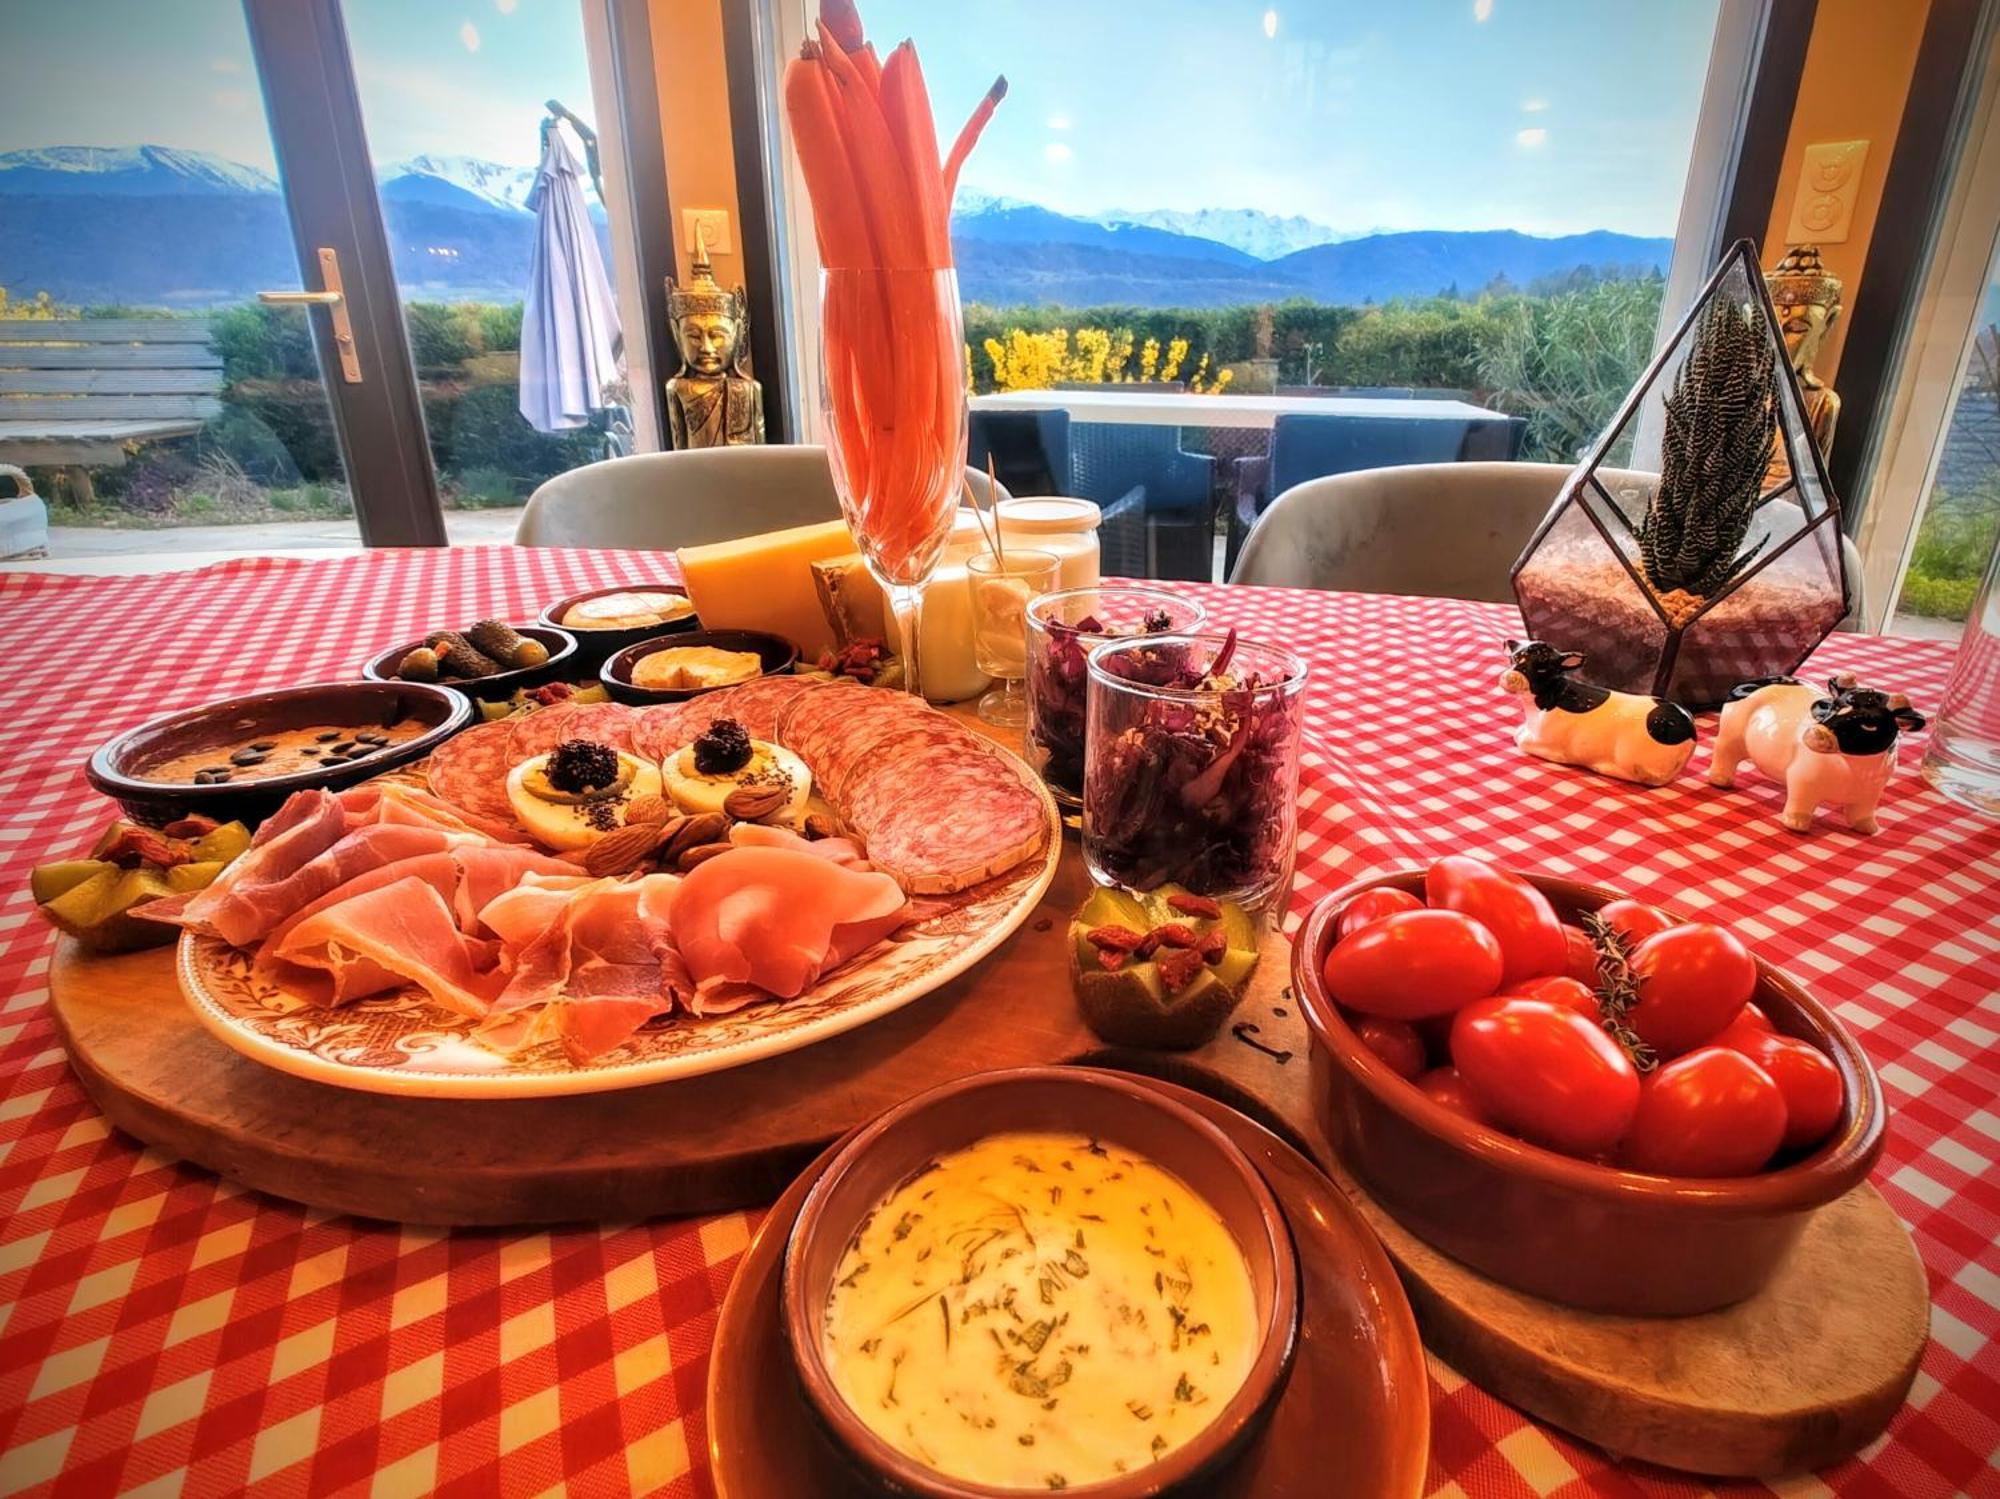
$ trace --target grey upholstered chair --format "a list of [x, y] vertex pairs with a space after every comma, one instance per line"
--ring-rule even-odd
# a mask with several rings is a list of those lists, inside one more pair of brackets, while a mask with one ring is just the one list
[[[807, 444], [715, 448], [637, 455], [594, 463], [554, 477], [535, 490], [518, 525], [515, 540], [519, 545], [667, 549], [727, 540], [770, 530], [840, 519], [841, 513], [824, 448]], [[967, 478], [984, 501], [986, 478], [968, 469]]]
[[[1230, 576], [1230, 582], [1511, 602], [1510, 570], [1571, 471], [1557, 464], [1467, 462], [1401, 466], [1334, 475], [1302, 483], [1280, 495], [1257, 521]], [[1850, 612], [1839, 627], [1854, 630], [1863, 616], [1861, 563], [1853, 541], [1841, 538], [1850, 588]]]

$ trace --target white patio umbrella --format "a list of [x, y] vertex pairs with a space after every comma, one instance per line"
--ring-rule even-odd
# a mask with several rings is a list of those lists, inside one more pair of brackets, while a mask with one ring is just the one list
[[603, 386], [621, 376], [622, 330], [593, 225], [587, 213], [577, 162], [560, 129], [546, 130], [544, 154], [528, 206], [537, 218], [523, 317], [520, 353], [519, 410], [536, 430], [551, 432], [587, 426], [593, 411], [603, 407]]

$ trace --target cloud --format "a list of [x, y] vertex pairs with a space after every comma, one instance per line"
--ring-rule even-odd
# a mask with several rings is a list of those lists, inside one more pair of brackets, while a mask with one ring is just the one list
[[461, 24], [459, 31], [460, 39], [467, 52], [476, 53], [480, 50], [481, 38], [478, 29], [469, 19]]
[[246, 91], [238, 89], [216, 89], [209, 94], [210, 102], [219, 108], [233, 112], [238, 112], [247, 108], [251, 102], [250, 96]]
[[1535, 148], [1545, 144], [1549, 132], [1543, 127], [1528, 127], [1516, 132], [1515, 139], [1517, 144], [1526, 148]]
[[1532, 113], [1544, 112], [1550, 107], [1546, 98], [1532, 97], [1523, 101], [1520, 107], [1523, 112]]
[[1476, 22], [1485, 22], [1492, 17], [1494, 6], [1494, 0], [1474, 0], [1473, 7], [1473, 15]]
[[1069, 162], [1073, 155], [1071, 147], [1063, 141], [1050, 141], [1043, 148], [1044, 158], [1051, 163], [1059, 164]]
[[496, 10], [503, 15], [511, 15], [518, 9], [518, 0], [494, 0]]
[[239, 75], [244, 71], [243, 64], [239, 59], [227, 57], [217, 57], [210, 60], [210, 69], [215, 73], [227, 75]]
[[1278, 25], [1278, 16], [1275, 9], [1268, 9], [1263, 13], [1262, 22], [1263, 35], [1268, 39], [1274, 39], [1277, 33]]
[[1061, 113], [1052, 114], [1045, 123], [1048, 129], [1058, 131], [1065, 131], [1072, 128], [1072, 120], [1068, 115]]

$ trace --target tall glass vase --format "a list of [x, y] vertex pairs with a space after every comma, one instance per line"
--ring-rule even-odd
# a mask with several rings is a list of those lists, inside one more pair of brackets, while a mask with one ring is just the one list
[[1922, 774], [1945, 795], [1990, 816], [2000, 816], [2000, 541], [1996, 543], [1980, 587], [1970, 609], [1952, 673], [1933, 723], [1930, 742], [1922, 764]]
[[920, 615], [923, 592], [947, 548], [964, 478], [967, 435], [962, 319], [955, 271], [923, 269], [829, 269], [822, 273], [823, 412], [832, 473], [844, 515], [864, 562], [883, 589], [894, 618], [907, 691], [921, 692]]

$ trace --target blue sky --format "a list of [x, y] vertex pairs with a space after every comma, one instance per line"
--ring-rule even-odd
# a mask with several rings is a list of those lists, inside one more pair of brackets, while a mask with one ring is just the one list
[[[164, 145], [203, 150], [271, 171], [272, 154], [240, 0], [0, 0], [7, 21], [8, 84], [0, 94], [0, 150], [32, 145]], [[577, 0], [344, 0], [372, 155], [380, 163], [424, 153], [467, 154], [529, 166], [538, 159], [538, 126], [546, 99], [558, 98], [589, 121], [594, 115]]]
[[1075, 213], [1127, 208], [1247, 207], [1305, 215], [1343, 230], [1510, 227], [1548, 234], [1600, 227], [1659, 236], [1673, 233], [1717, 10], [1714, 0], [998, 0], [859, 0], [878, 52], [907, 35], [916, 41], [947, 143], [996, 73], [1006, 73], [1011, 91], [966, 171], [966, 183]]
[[[1508, 227], [1548, 234], [1602, 227], [1656, 236], [1672, 234], [1719, 0], [881, 0], [861, 0], [879, 50], [912, 35], [923, 58], [946, 143], [998, 71], [1013, 89], [968, 167], [966, 184], [1065, 210], [1247, 208], [1311, 217], [1341, 230]], [[204, 150], [269, 169], [272, 159], [238, 0], [5, 0], [10, 76], [0, 101], [0, 146], [157, 143]], [[345, 0], [373, 154], [380, 163], [428, 151], [531, 164], [544, 100], [552, 95], [594, 118], [576, 0]]]

